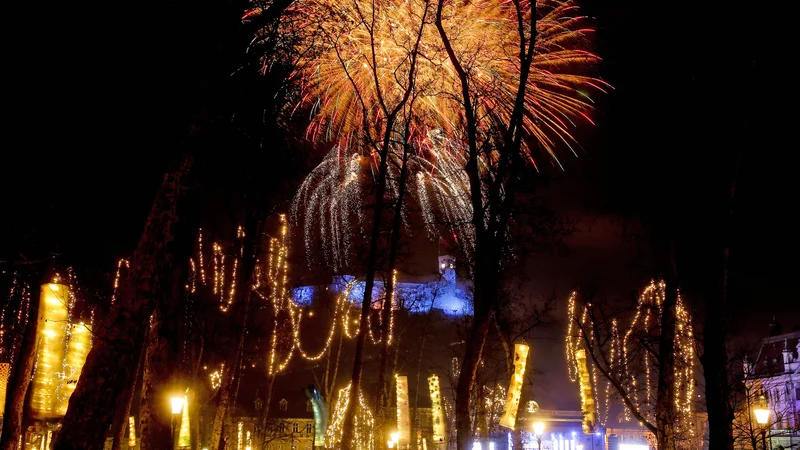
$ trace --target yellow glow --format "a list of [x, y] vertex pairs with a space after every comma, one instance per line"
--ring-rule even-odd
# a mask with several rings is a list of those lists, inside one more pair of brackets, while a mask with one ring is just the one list
[[[353, 447], [362, 450], [374, 450], [374, 419], [372, 413], [364, 400], [363, 393], [359, 392], [354, 424]], [[326, 431], [325, 440], [325, 447], [331, 448], [342, 440], [342, 427], [344, 420], [344, 413], [347, 408], [349, 401], [349, 392], [352, 386], [348, 386], [339, 390], [337, 399], [330, 423]]]
[[432, 408], [432, 424], [433, 434], [432, 438], [434, 443], [441, 442], [445, 439], [446, 434], [444, 413], [442, 407], [440, 385], [438, 376], [435, 374], [428, 378]]
[[407, 444], [411, 442], [410, 419], [409, 408], [408, 381], [406, 376], [396, 376], [397, 413], [398, 430], [399, 440], [396, 442]]
[[57, 410], [58, 415], [65, 416], [68, 406], [69, 400], [77, 385], [82, 369], [91, 346], [91, 335], [85, 324], [81, 322], [79, 324], [70, 326], [71, 331], [69, 337], [64, 360], [61, 389], [60, 404]]
[[174, 396], [170, 399], [171, 405], [172, 414], [180, 414], [182, 411], [185, 399], [183, 396]]
[[31, 404], [33, 416], [38, 419], [54, 418], [60, 416], [59, 412], [64, 396], [60, 395], [63, 381], [65, 346], [65, 340], [68, 330], [68, 320], [69, 288], [65, 285], [50, 283], [41, 286], [41, 298], [46, 300], [40, 306], [37, 333], [40, 337], [37, 353], [37, 367], [34, 375], [32, 399]]
[[398, 432], [394, 432], [390, 434], [390, 435], [392, 442], [396, 443], [399, 442], [400, 437], [400, 433]]
[[515, 349], [514, 366], [515, 370], [510, 381], [503, 415], [499, 423], [499, 425], [514, 430], [522, 390], [527, 358], [529, 351], [529, 347], [524, 344], [516, 344]]
[[4, 411], [7, 389], [7, 385], [9, 376], [10, 368], [10, 363], [0, 363], [0, 417], [4, 416]]
[[585, 349], [580, 348], [575, 351], [575, 357], [578, 369], [578, 374], [581, 403], [581, 407], [583, 414], [583, 432], [588, 434], [594, 432], [593, 428], [597, 425], [597, 416], [590, 371], [589, 371]]
[[186, 405], [183, 408], [179, 431], [178, 442], [178, 448], [187, 448], [191, 447], [190, 422], [188, 403], [188, 396], [184, 396], [183, 400], [183, 405]]
[[131, 447], [135, 447], [136, 445], [136, 437], [135, 420], [134, 416], [129, 416], [129, 424], [128, 422], [129, 430], [129, 441], [128, 446]]
[[544, 422], [537, 422], [533, 424], [534, 435], [538, 436], [542, 436], [544, 432], [545, 426]]
[[768, 424], [769, 420], [770, 412], [768, 409], [755, 409], [754, 411], [756, 418], [757, 423], [761, 425], [764, 425]]

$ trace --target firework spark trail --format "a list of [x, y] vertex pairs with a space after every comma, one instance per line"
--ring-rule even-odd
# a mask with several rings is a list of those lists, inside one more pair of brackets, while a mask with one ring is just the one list
[[[356, 153], [348, 157], [342, 157], [339, 149], [333, 149], [302, 183], [292, 202], [291, 214], [294, 222], [303, 226], [306, 256], [310, 259], [316, 252], [315, 244], [319, 235], [325, 261], [336, 270], [344, 269], [350, 261], [352, 246], [364, 228], [364, 211], [369, 203], [373, 161]], [[452, 233], [460, 237], [468, 249], [473, 245], [471, 222], [472, 210], [468, 195], [469, 184], [463, 169], [464, 162], [459, 153], [447, 149], [448, 141], [443, 140], [428, 150], [439, 154], [433, 163], [415, 153], [409, 156], [407, 163], [413, 176], [408, 178], [406, 188], [409, 196], [403, 208], [403, 223], [407, 230], [412, 226], [407, 210], [409, 203], [421, 208], [426, 232], [432, 239], [439, 235], [444, 227]], [[388, 165], [390, 171], [389, 179], [398, 180], [402, 156], [394, 152], [389, 156], [398, 163]], [[399, 186], [395, 182], [386, 195], [398, 198]]]

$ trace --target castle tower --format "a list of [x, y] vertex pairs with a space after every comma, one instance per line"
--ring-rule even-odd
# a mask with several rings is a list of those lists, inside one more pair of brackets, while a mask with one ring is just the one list
[[438, 257], [439, 267], [439, 272], [447, 282], [454, 285], [456, 281], [455, 262], [456, 264], [455, 257], [448, 255], [441, 255]]

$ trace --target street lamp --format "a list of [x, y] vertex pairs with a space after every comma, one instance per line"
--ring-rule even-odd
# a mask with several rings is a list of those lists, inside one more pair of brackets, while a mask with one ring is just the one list
[[[765, 408], [759, 408], [754, 410], [754, 415], [755, 413], [757, 423], [761, 426], [762, 444], [765, 450], [767, 450], [766, 437], [766, 432], [769, 421], [770, 411]], [[770, 437], [770, 449], [771, 447], [771, 435]]]
[[389, 449], [390, 448], [398, 448], [399, 450], [399, 443], [400, 433], [398, 432], [394, 432], [390, 434], [391, 441], [390, 439]]
[[533, 425], [534, 434], [536, 435], [537, 439], [538, 446], [538, 450], [541, 450], [541, 441], [545, 426], [544, 422], [535, 422]]
[[576, 450], [583, 450], [584, 445], [582, 444], [576, 444]]

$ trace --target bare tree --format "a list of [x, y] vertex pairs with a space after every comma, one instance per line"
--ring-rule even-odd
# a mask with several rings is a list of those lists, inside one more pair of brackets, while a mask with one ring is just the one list
[[[604, 398], [607, 406], [612, 394], [622, 402], [626, 413], [631, 415], [654, 435], [660, 448], [696, 448], [699, 437], [696, 433], [694, 407], [694, 367], [697, 363], [692, 317], [675, 289], [663, 281], [650, 283], [641, 293], [635, 309], [620, 309], [600, 302], [590, 296], [582, 305], [577, 302], [578, 293], [571, 295], [568, 315], [567, 353], [572, 377], [579, 379], [583, 390], [585, 382], [591, 383], [581, 395], [585, 405], [589, 404], [590, 411], [584, 411], [591, 429], [604, 420], [601, 416], [599, 394], [592, 389], [592, 378], [601, 377], [607, 381]], [[623, 329], [622, 320], [630, 320], [630, 325]], [[592, 365], [583, 365], [581, 358]], [[668, 361], [664, 354], [671, 355]]]
[[81, 449], [90, 450], [102, 450], [106, 436], [97, 430], [106, 430], [111, 425], [114, 415], [113, 407], [110, 411], [107, 405], [114, 405], [119, 396], [132, 381], [139, 353], [143, 344], [145, 331], [141, 325], [147, 323], [160, 298], [168, 294], [171, 287], [166, 281], [172, 276], [172, 251], [171, 246], [178, 221], [178, 205], [191, 164], [191, 159], [187, 156], [174, 171], [166, 175], [155, 199], [143, 233], [131, 260], [131, 272], [124, 282], [116, 305], [99, 327], [95, 344], [89, 354], [80, 379], [70, 401], [67, 413], [62, 423], [62, 428], [55, 440], [54, 448], [61, 450]]

